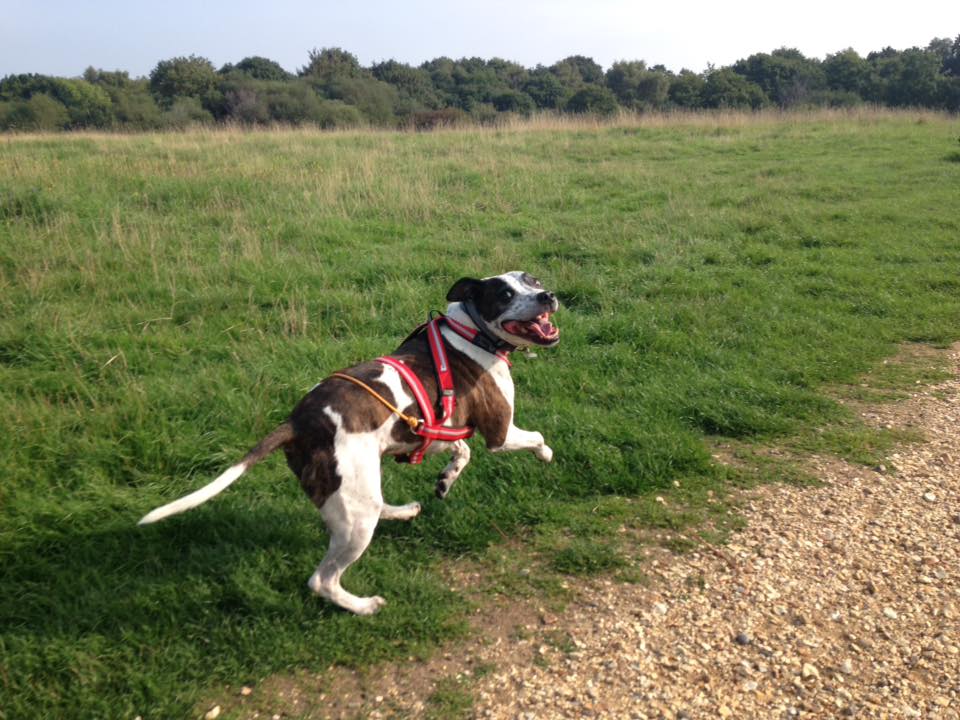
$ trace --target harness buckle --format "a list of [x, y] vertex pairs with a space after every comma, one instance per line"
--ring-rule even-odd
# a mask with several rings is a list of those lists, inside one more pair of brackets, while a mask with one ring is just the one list
[[442, 395], [446, 397], [450, 397], [455, 395], [455, 391], [452, 389], [443, 389], [442, 391]]

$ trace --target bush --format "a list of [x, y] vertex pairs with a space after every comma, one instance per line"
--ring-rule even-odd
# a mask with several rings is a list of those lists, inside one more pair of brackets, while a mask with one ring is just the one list
[[466, 123], [470, 117], [467, 114], [458, 108], [445, 108], [443, 109], [419, 112], [414, 113], [411, 118], [411, 122], [414, 129], [420, 131], [427, 131], [439, 128], [454, 127]]
[[69, 114], [63, 104], [46, 94], [35, 94], [30, 99], [4, 103], [0, 103], [0, 130], [41, 131], [50, 131], [63, 129], [69, 122]]
[[364, 118], [358, 109], [339, 100], [321, 100], [317, 110], [312, 120], [324, 129], [357, 127], [364, 124]]
[[193, 125], [211, 124], [214, 120], [213, 115], [204, 108], [200, 100], [194, 97], [178, 97], [173, 100], [169, 109], [162, 116], [163, 124], [169, 127], [182, 129]]
[[492, 100], [492, 104], [498, 112], [510, 112], [525, 115], [529, 115], [535, 108], [535, 104], [532, 98], [525, 93], [515, 90], [508, 90], [494, 96]]
[[572, 95], [566, 103], [563, 109], [568, 112], [584, 114], [594, 114], [604, 116], [609, 116], [615, 114], [619, 108], [616, 98], [611, 91], [604, 87], [589, 85], [582, 88]]

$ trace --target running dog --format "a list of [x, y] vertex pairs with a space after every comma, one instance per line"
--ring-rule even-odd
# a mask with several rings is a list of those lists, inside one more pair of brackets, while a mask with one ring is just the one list
[[307, 583], [313, 592], [358, 615], [374, 615], [386, 602], [381, 596], [359, 597], [342, 588], [341, 575], [368, 547], [379, 519], [410, 520], [421, 511], [418, 502], [397, 506], [385, 504], [381, 489], [381, 458], [386, 454], [416, 464], [425, 453], [450, 452], [452, 457], [437, 479], [436, 495], [443, 499], [471, 459], [465, 438], [478, 431], [493, 452], [528, 450], [545, 463], [554, 456], [540, 432], [523, 431], [514, 425], [514, 386], [510, 372], [509, 353], [521, 347], [554, 347], [559, 341], [560, 331], [550, 320], [559, 307], [555, 294], [544, 289], [540, 281], [525, 272], [512, 272], [483, 279], [461, 278], [447, 293], [447, 312], [416, 329], [392, 354], [336, 372], [315, 386], [297, 405], [286, 420], [263, 439], [238, 462], [205, 487], [148, 513], [138, 523], [143, 526], [192, 508], [214, 497], [275, 450], [283, 448], [289, 466], [323, 517], [330, 535], [329, 550]]

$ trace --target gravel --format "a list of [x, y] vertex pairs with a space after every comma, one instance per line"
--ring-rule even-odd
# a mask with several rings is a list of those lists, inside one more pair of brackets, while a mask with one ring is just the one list
[[960, 345], [949, 351], [954, 378], [938, 386], [917, 390], [908, 402], [871, 409], [865, 418], [880, 427], [910, 427], [921, 430], [926, 441], [902, 448], [874, 470], [825, 457], [811, 457], [809, 468], [824, 484], [818, 487], [766, 486], [745, 497], [743, 511], [748, 525], [717, 552], [699, 551], [651, 562], [654, 579], [648, 588], [604, 580], [589, 584], [556, 623], [570, 635], [572, 650], [551, 647], [535, 662], [502, 662], [475, 686], [474, 716], [481, 718], [929, 718], [960, 719], [960, 528], [958, 524], [960, 477]]

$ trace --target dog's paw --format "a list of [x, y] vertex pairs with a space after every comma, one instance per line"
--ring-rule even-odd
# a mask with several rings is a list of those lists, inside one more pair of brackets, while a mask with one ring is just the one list
[[363, 616], [370, 616], [376, 614], [380, 609], [386, 605], [386, 600], [380, 596], [370, 596], [372, 597], [362, 598], [358, 604], [354, 607], [350, 608], [355, 614]]
[[445, 475], [441, 474], [438, 478], [435, 488], [436, 497], [440, 499], [444, 499], [449, 491], [449, 486]]
[[546, 463], [552, 462], [553, 456], [553, 451], [548, 445], [542, 445], [535, 451], [537, 458]]

